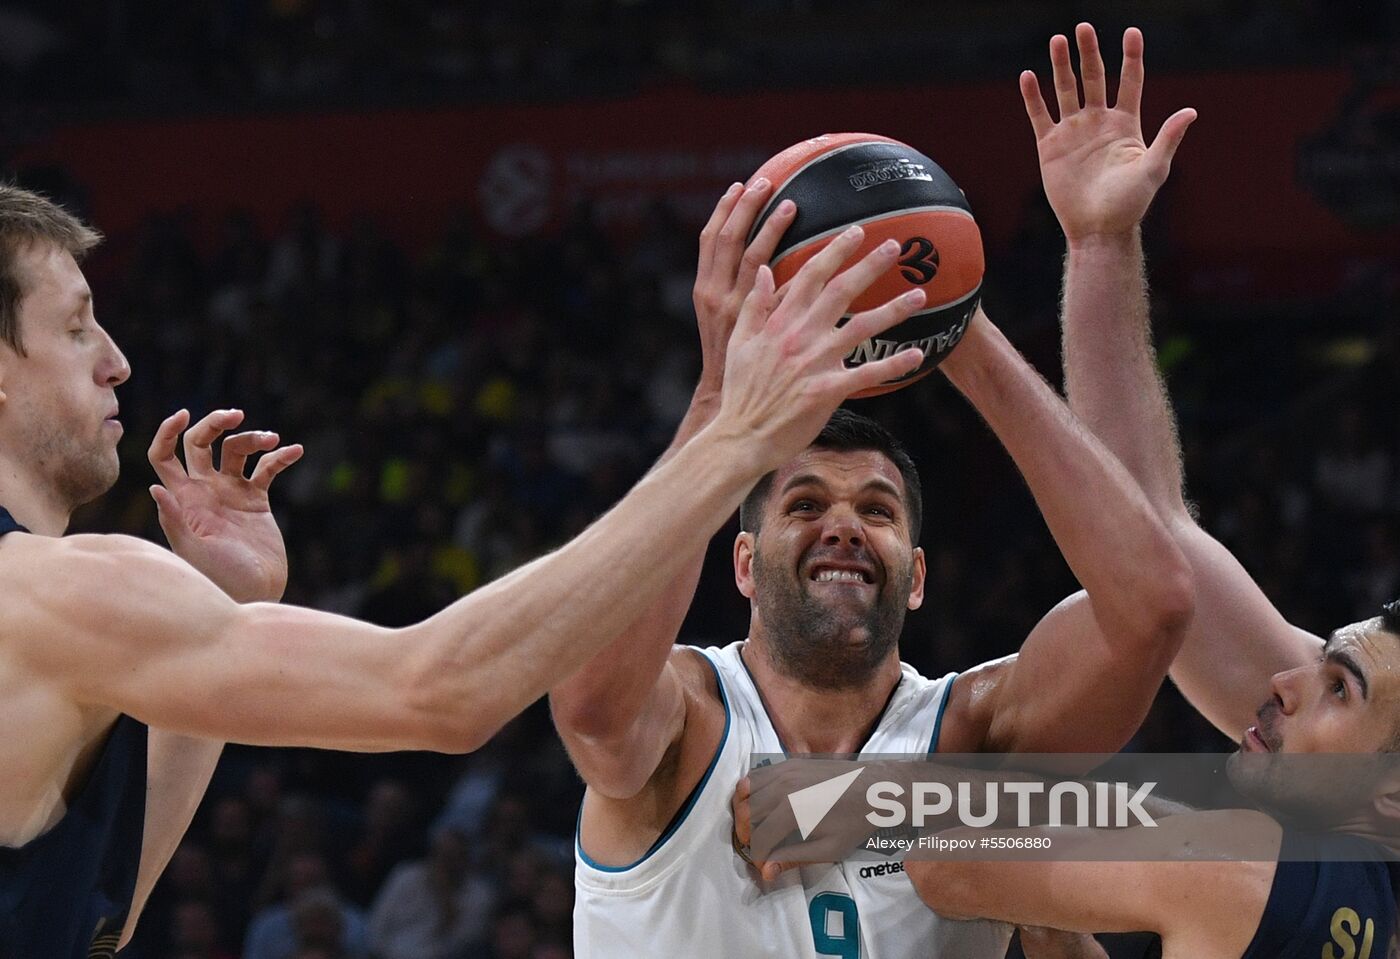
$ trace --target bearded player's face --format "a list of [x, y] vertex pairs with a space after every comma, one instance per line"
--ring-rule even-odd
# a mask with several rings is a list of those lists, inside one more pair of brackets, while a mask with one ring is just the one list
[[923, 553], [912, 546], [903, 479], [894, 463], [877, 451], [840, 452], [811, 447], [775, 474], [757, 535], [742, 533], [736, 545], [736, 575], [740, 590], [753, 601], [755, 618], [771, 656], [786, 672], [814, 686], [836, 689], [860, 684], [896, 650], [906, 611], [922, 603], [925, 571]]

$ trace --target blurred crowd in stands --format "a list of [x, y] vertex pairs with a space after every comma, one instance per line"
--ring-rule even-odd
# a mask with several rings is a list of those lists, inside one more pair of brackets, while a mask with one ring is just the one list
[[[101, 319], [128, 353], [135, 374], [119, 394], [127, 429], [120, 486], [79, 518], [78, 528], [143, 534], [158, 539], [143, 448], [161, 418], [178, 408], [243, 407], [250, 423], [306, 445], [306, 459], [279, 481], [274, 500], [292, 556], [288, 601], [354, 614], [387, 625], [405, 625], [570, 537], [620, 496], [668, 442], [699, 369], [691, 305], [695, 232], [657, 208], [649, 235], [621, 244], [597, 229], [585, 204], [559, 234], [504, 245], [488, 242], [466, 213], [427, 250], [398, 249], [367, 220], [332, 229], [311, 205], [295, 209], [267, 236], [245, 214], [229, 213], [216, 246], [202, 255], [179, 217], [150, 218], [135, 242], [100, 250], [90, 263]], [[470, 758], [409, 754], [364, 757], [306, 750], [229, 749], [209, 798], [164, 879], [137, 937], [145, 959], [352, 959], [553, 959], [569, 955], [571, 836], [581, 790], [540, 704]], [[1189, 489], [1205, 524], [1229, 544], [1294, 621], [1318, 631], [1367, 615], [1400, 592], [1400, 482], [1394, 385], [1400, 375], [1397, 330], [1384, 311], [1337, 321], [1326, 304], [1296, 304], [1277, 321], [1242, 319], [1244, 308], [1184, 301], [1154, 251], [1161, 357], [1181, 414]], [[1075, 586], [1008, 459], [958, 395], [938, 378], [860, 405], [906, 438], [924, 474], [930, 597], [905, 628], [904, 657], [934, 676], [1013, 651], [1039, 616]], [[989, 255], [987, 309], [1052, 380], [1058, 375], [1056, 301], [1062, 240], [1043, 205], [1031, 204], [1016, 242]], [[716, 537], [684, 639], [723, 645], [744, 635], [748, 615], [728, 568], [732, 526]], [[1178, 752], [1227, 746], [1168, 688], [1132, 748]], [[1292, 337], [1287, 315], [1307, 315], [1308, 325]]]
[[[128, 354], [135, 373], [119, 394], [126, 431], [119, 487], [79, 517], [76, 529], [136, 533], [160, 541], [143, 450], [164, 415], [232, 406], [308, 452], [273, 490], [292, 561], [288, 601], [403, 626], [567, 539], [620, 497], [669, 442], [699, 370], [690, 293], [697, 228], [659, 203], [642, 237], [611, 237], [584, 203], [559, 232], [507, 244], [491, 239], [467, 210], [426, 249], [401, 249], [369, 218], [330, 224], [312, 204], [289, 210], [276, 228], [229, 210], [212, 245], [179, 214], [157, 216], [89, 261], [100, 319]], [[309, 102], [364, 103], [589, 94], [676, 82], [732, 87], [772, 84], [906, 79], [985, 74], [1040, 61], [1046, 35], [1091, 12], [1062, 2], [872, 3], [857, 21], [835, 0], [581, 0], [158, 2], [0, 2], [0, 112], [25, 108], [34, 89], [53, 110], [119, 103], [150, 111]], [[206, 802], [157, 891], [136, 938], [135, 959], [566, 959], [570, 954], [572, 835], [582, 789], [540, 703], [472, 757], [229, 748]], [[1181, 419], [1189, 493], [1205, 525], [1229, 545], [1293, 621], [1322, 633], [1400, 595], [1400, 341], [1394, 289], [1324, 302], [1205, 301], [1172, 271], [1172, 251], [1148, 224], [1160, 355]], [[859, 406], [904, 437], [924, 475], [929, 598], [906, 623], [903, 656], [936, 676], [1014, 651], [1039, 616], [1076, 587], [1011, 464], [968, 406], [939, 377]], [[1400, 0], [1348, 5], [1312, 0], [1173, 0], [1146, 18], [1157, 63], [1308, 62], [1400, 37]], [[1043, 201], [1030, 202], [1014, 242], [988, 252], [987, 310], [1053, 382], [1058, 376], [1057, 300], [1062, 239]], [[745, 635], [748, 613], [729, 570], [733, 524], [715, 538], [683, 639], [721, 646]], [[1131, 749], [1185, 751], [1228, 746], [1167, 688]], [[19, 179], [84, 212], [82, 191], [54, 171], [20, 171]]]
[[335, 103], [353, 106], [449, 98], [518, 99], [627, 92], [663, 83], [731, 88], [898, 82], [1004, 75], [1043, 58], [1045, 36], [1087, 16], [1111, 36], [1132, 20], [1152, 37], [1154, 63], [1180, 68], [1327, 62], [1400, 39], [1400, 0], [1339, 3], [1322, 0], [1179, 0], [1133, 5], [1057, 0], [877, 1], [856, 5], [828, 0], [479, 0], [89, 0], [56, 5], [46, 0], [8, 0], [0, 5], [0, 78], [0, 105], [21, 105], [38, 93], [47, 101], [95, 106], [135, 103], [143, 110], [195, 110], [261, 103]]

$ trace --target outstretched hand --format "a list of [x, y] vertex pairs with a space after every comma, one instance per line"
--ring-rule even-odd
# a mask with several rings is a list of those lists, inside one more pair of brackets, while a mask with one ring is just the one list
[[1135, 230], [1169, 172], [1171, 161], [1197, 111], [1183, 108], [1167, 119], [1150, 145], [1143, 138], [1140, 108], [1144, 77], [1142, 33], [1130, 27], [1123, 36], [1123, 62], [1116, 103], [1108, 107], [1106, 73], [1095, 30], [1085, 22], [1075, 28], [1083, 87], [1082, 103], [1066, 36], [1057, 35], [1050, 40], [1050, 55], [1059, 119], [1056, 123], [1042, 97], [1036, 73], [1026, 70], [1020, 76], [1020, 90], [1035, 134], [1045, 192], [1070, 242], [1100, 234], [1121, 234]]
[[[213, 445], [222, 434], [243, 422], [242, 410], [217, 410], [187, 429], [191, 415], [184, 409], [167, 418], [157, 430], [147, 455], [161, 482], [149, 488], [157, 505], [160, 523], [174, 551], [239, 602], [280, 600], [287, 581], [287, 559], [284, 541], [270, 509], [268, 491], [275, 477], [303, 456], [301, 445], [278, 446], [279, 436], [269, 431], [246, 431], [223, 439], [218, 469], [214, 466]], [[262, 452], [251, 476], [245, 476], [248, 458]], [[175, 451], [182, 431], [185, 460], [182, 464]]]
[[914, 288], [876, 308], [850, 316], [843, 324], [853, 301], [895, 263], [899, 249], [898, 241], [888, 240], [839, 273], [865, 242], [862, 228], [853, 225], [810, 259], [786, 285], [784, 295], [779, 298], [770, 268], [759, 266], [754, 285], [744, 302], [728, 345], [720, 410], [715, 422], [724, 421], [725, 430], [757, 441], [760, 464], [772, 470], [797, 454], [815, 437], [839, 404], [854, 393], [911, 373], [923, 362], [922, 350], [910, 348], [883, 359], [847, 369], [843, 361], [859, 343], [903, 321], [923, 305], [925, 294]]
[[796, 216], [796, 205], [789, 199], [780, 203], [766, 219], [751, 243], [745, 244], [772, 191], [772, 184], [764, 177], [746, 186], [737, 182], [722, 196], [700, 235], [696, 280], [693, 294], [702, 350], [702, 374], [717, 387], [722, 382], [728, 344], [744, 301], [753, 288], [759, 268], [770, 261], [779, 241]]

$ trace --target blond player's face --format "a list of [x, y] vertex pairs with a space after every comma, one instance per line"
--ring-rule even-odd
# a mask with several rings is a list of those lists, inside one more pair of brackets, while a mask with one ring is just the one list
[[50, 482], [69, 506], [77, 506], [105, 492], [116, 480], [118, 469], [116, 445], [122, 433], [115, 390], [131, 373], [125, 357], [95, 320], [90, 288], [72, 255], [49, 243], [35, 243], [17, 253], [17, 266], [22, 292], [18, 316], [23, 355], [0, 345], [0, 431], [26, 464]]

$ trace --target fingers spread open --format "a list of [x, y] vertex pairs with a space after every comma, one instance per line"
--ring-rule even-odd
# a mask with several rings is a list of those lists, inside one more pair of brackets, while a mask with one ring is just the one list
[[1053, 129], [1054, 123], [1041, 92], [1038, 78], [1033, 71], [1027, 70], [1020, 74], [1020, 88], [1026, 111], [1035, 135], [1039, 140]]
[[248, 457], [258, 452], [264, 452], [274, 449], [278, 442], [278, 434], [264, 431], [248, 431], [226, 437], [220, 447], [220, 471], [228, 475], [243, 477]]
[[158, 428], [148, 449], [148, 459], [161, 482], [169, 487], [174, 488], [187, 479], [184, 468], [177, 456], [176, 450], [180, 434], [189, 422], [190, 415], [187, 410], [181, 409], [164, 420]]
[[1053, 79], [1061, 121], [1078, 112], [1080, 108], [1078, 85], [1072, 65], [1068, 41], [1065, 36], [1056, 34], [1050, 41], [1050, 55]]
[[921, 288], [908, 291], [878, 307], [855, 315], [836, 332], [835, 347], [847, 354], [863, 341], [884, 331], [906, 319], [923, 306], [926, 301], [926, 294]]
[[796, 316], [803, 315], [823, 291], [829, 282], [856, 251], [864, 238], [864, 230], [858, 226], [852, 226], [834, 238], [801, 268], [788, 284], [789, 288], [784, 300], [784, 313]]
[[151, 485], [149, 491], [157, 506], [159, 520], [169, 539], [172, 535], [172, 530], [177, 530], [183, 527], [183, 512], [180, 507], [178, 499], [163, 485]]
[[879, 361], [868, 362], [844, 373], [847, 381], [846, 394], [849, 395], [887, 383], [908, 375], [918, 369], [924, 359], [923, 350], [913, 347], [909, 347]]
[[746, 297], [740, 311], [731, 340], [736, 343], [747, 341], [762, 331], [769, 317], [779, 304], [774, 289], [774, 279], [771, 269], [765, 264], [758, 269], [753, 288]]
[[728, 219], [743, 190], [742, 184], [736, 182], [730, 186], [720, 199], [700, 234], [698, 270], [696, 275], [705, 276], [711, 267], [713, 261], [716, 242], [720, 231]]
[[1141, 32], [1135, 27], [1130, 27], [1125, 31], [1123, 39], [1123, 62], [1115, 108], [1124, 110], [1135, 115], [1139, 113], [1144, 79], [1144, 44]]
[[1079, 23], [1076, 28], [1076, 40], [1078, 46], [1085, 107], [1105, 107], [1107, 98], [1105, 68], [1094, 28], [1089, 23]]
[[252, 485], [266, 492], [277, 475], [296, 462], [303, 456], [304, 448], [299, 444], [293, 444], [273, 451], [264, 455], [258, 462], [250, 479]]
[[899, 254], [899, 242], [889, 238], [829, 282], [819, 296], [817, 306], [810, 314], [810, 322], [825, 325], [833, 323], [835, 318], [847, 313], [852, 302], [869, 287], [882, 274], [890, 270]]
[[746, 292], [751, 288], [759, 266], [770, 262], [780, 240], [796, 216], [796, 205], [790, 200], [784, 200], [774, 209], [744, 253], [738, 269], [736, 284], [738, 289]]
[[1157, 168], [1159, 176], [1164, 180], [1169, 170], [1170, 165], [1190, 125], [1197, 118], [1197, 112], [1192, 108], [1185, 108], [1176, 112], [1166, 120], [1148, 150], [1148, 155], [1153, 161]]
[[735, 274], [751, 229], [771, 191], [772, 185], [766, 178], [758, 178], [740, 194], [718, 236], [713, 267], [716, 276], [727, 279]]
[[217, 410], [208, 414], [188, 429], [184, 435], [184, 447], [186, 466], [190, 475], [206, 475], [213, 472], [212, 445], [223, 432], [236, 426], [242, 421], [243, 413], [238, 410]]

